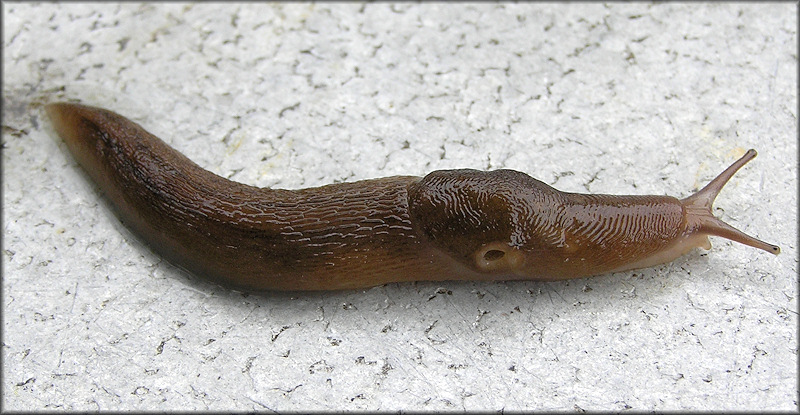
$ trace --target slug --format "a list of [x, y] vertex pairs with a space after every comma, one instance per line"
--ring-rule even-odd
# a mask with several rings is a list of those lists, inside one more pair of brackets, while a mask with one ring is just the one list
[[247, 291], [286, 290], [334, 290], [364, 288], [393, 282], [456, 280], [562, 280], [646, 267], [672, 261], [696, 247], [710, 249], [709, 235], [719, 236], [778, 255], [780, 248], [747, 235], [714, 217], [711, 210], [715, 197], [734, 173], [757, 155], [752, 149], [699, 191], [690, 197], [593, 195], [561, 192], [523, 173], [511, 170], [481, 171], [467, 169], [435, 171], [424, 177], [398, 176], [296, 190], [259, 188], [227, 180], [202, 168], [135, 123], [109, 110], [69, 103], [47, 104], [46, 110], [58, 135], [64, 140], [70, 152], [106, 196], [120, 219], [162, 256], [178, 266], [223, 285]]

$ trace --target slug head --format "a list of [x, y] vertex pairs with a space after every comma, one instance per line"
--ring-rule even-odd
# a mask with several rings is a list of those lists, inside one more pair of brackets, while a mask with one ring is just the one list
[[780, 248], [747, 235], [714, 217], [711, 211], [714, 198], [736, 171], [755, 156], [755, 150], [751, 150], [695, 195], [682, 200], [667, 196], [635, 196], [589, 195], [561, 192], [523, 173], [510, 170], [486, 172], [474, 170], [454, 170], [436, 171], [409, 186], [409, 211], [414, 227], [423, 240], [472, 270], [491, 279], [532, 279], [549, 280], [573, 278], [651, 266], [672, 261], [695, 247], [710, 248], [708, 236], [720, 236], [776, 254], [780, 252]]
[[[713, 216], [712, 209], [714, 200], [722, 189], [739, 169], [757, 156], [756, 150], [750, 149], [740, 159], [735, 162], [702, 189], [693, 195], [681, 200], [686, 215], [686, 235], [718, 236], [775, 254], [780, 254], [780, 247], [765, 242], [744, 233]], [[710, 249], [710, 243], [706, 242], [706, 247]]]

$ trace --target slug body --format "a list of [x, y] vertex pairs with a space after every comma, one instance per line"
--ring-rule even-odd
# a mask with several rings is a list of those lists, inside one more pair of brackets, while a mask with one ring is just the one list
[[714, 198], [734, 173], [757, 154], [752, 149], [697, 194], [681, 200], [666, 196], [633, 196], [589, 195], [561, 192], [518, 171], [434, 170], [425, 177], [400, 176], [296, 190], [258, 188], [231, 181], [203, 169], [130, 120], [108, 110], [60, 102], [45, 107], [58, 134], [63, 138], [72, 154], [109, 199], [121, 220], [141, 236], [154, 250], [178, 266], [222, 284], [246, 290], [327, 290], [360, 288], [402, 281], [465, 280], [560, 280], [650, 266], [671, 261], [696, 247], [710, 249], [709, 235], [720, 236], [777, 254], [780, 249], [740, 232], [714, 217], [710, 211]]

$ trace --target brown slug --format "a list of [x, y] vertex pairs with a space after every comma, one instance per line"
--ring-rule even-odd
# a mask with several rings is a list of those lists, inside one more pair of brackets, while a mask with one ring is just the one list
[[667, 196], [625, 196], [564, 193], [515, 170], [500, 170], [487, 172], [467, 169], [435, 171], [424, 177], [400, 176], [296, 190], [257, 188], [228, 180], [203, 169], [135, 123], [109, 110], [68, 103], [55, 103], [45, 107], [54, 126], [75, 158], [111, 202], [121, 220], [172, 263], [222, 284], [245, 290], [330, 290], [359, 288], [404, 281], [471, 280], [559, 280], [652, 266], [674, 260], [695, 247], [710, 249], [709, 235], [724, 237], [778, 255], [780, 248], [747, 235], [712, 216], [711, 208], [715, 197], [736, 171], [757, 155], [755, 149], [748, 152], [696, 194], [681, 200]]

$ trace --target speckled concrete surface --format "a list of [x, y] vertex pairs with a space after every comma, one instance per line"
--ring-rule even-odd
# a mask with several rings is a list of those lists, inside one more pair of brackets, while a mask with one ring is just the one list
[[[3, 408], [7, 410], [63, 409], [368, 410], [797, 410], [797, 45], [795, 4], [431, 4], [37, 4], [3, 3]], [[161, 260], [120, 225], [43, 117], [41, 103], [67, 98], [113, 109], [139, 122], [204, 167], [232, 179], [254, 185], [291, 188], [457, 167], [519, 169], [562, 190], [595, 193], [689, 195], [753, 146], [761, 153], [723, 190], [714, 213], [735, 226], [784, 248], [778, 257], [714, 237], [711, 252], [694, 251], [673, 263], [648, 269], [557, 283], [412, 283], [333, 293], [244, 295], [198, 281]]]

